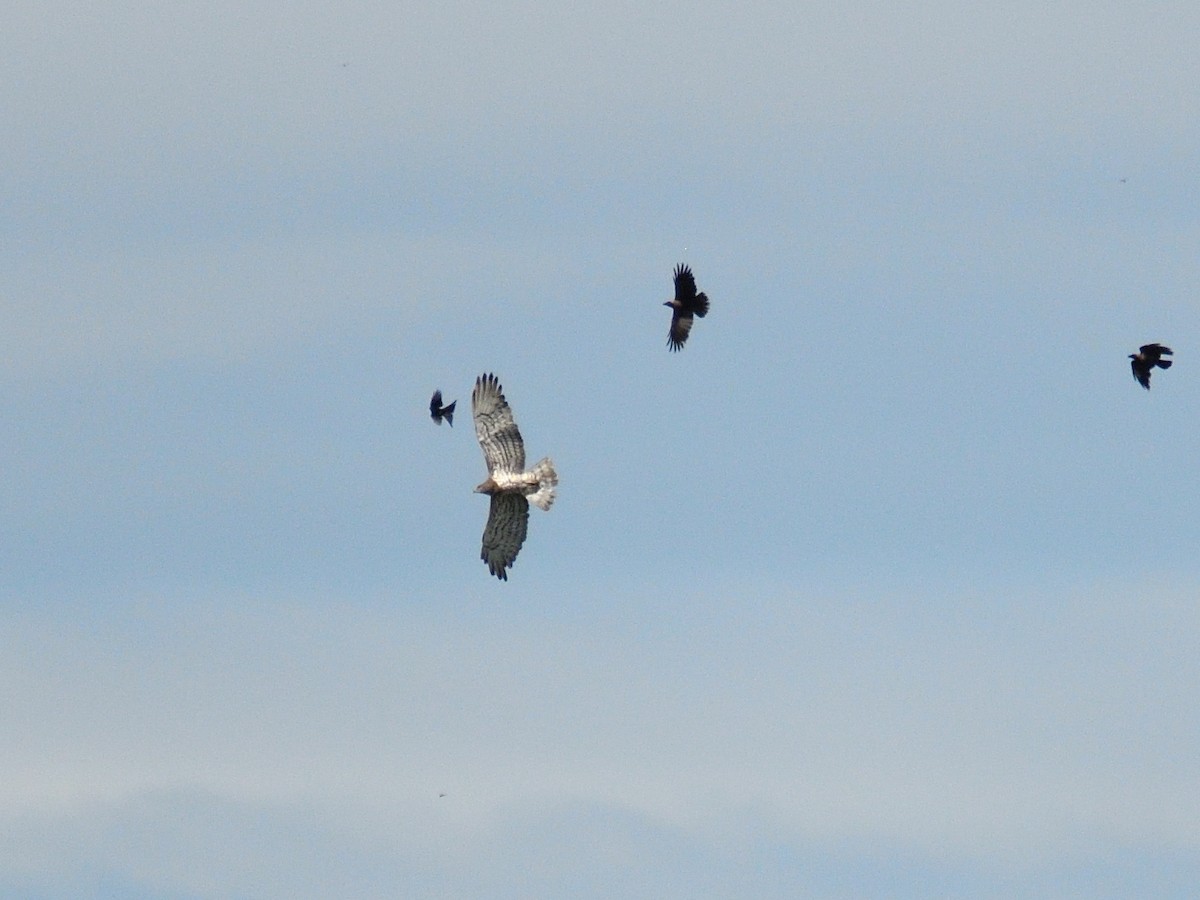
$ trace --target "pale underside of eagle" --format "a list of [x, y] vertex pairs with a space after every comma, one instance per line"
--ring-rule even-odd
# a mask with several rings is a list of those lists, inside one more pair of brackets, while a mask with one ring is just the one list
[[491, 573], [501, 580], [507, 580], [507, 569], [512, 566], [526, 538], [530, 502], [544, 510], [549, 510], [554, 500], [558, 477], [551, 458], [544, 458], [529, 470], [525, 470], [525, 450], [521, 435], [496, 377], [489, 373], [477, 378], [472, 395], [472, 407], [476, 433], [488, 470], [488, 478], [475, 488], [476, 492], [491, 495], [489, 517], [483, 534], [481, 557]]

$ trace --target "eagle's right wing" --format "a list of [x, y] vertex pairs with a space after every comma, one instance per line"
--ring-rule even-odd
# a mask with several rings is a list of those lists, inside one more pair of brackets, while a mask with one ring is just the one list
[[520, 473], [524, 471], [525, 455], [523, 441], [498, 381], [494, 375], [490, 373], [477, 378], [472, 395], [472, 408], [477, 438], [484, 454], [489, 474], [496, 472]]
[[526, 538], [529, 513], [529, 504], [526, 498], [519, 493], [505, 492], [492, 495], [488, 520], [482, 538], [481, 558], [487, 565], [491, 574], [502, 580], [507, 580], [507, 568], [512, 566]]

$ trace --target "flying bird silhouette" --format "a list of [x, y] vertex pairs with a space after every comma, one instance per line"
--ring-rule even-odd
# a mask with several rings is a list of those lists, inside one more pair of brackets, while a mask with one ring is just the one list
[[472, 408], [477, 438], [483, 452], [489, 477], [475, 488], [475, 492], [489, 494], [491, 499], [488, 519], [482, 538], [481, 558], [487, 565], [491, 574], [502, 580], [507, 580], [507, 569], [511, 568], [526, 538], [530, 502], [544, 510], [549, 510], [555, 498], [558, 477], [551, 458], [544, 458], [526, 472], [524, 443], [496, 376], [490, 373], [477, 377], [472, 396]]
[[672, 308], [673, 312], [668, 339], [668, 347], [674, 352], [682, 349], [692, 328], [694, 316], [702, 318], [708, 313], [709, 301], [705, 293], [697, 293], [695, 280], [690, 268], [684, 264], [676, 265], [674, 273], [675, 297], [663, 304]]
[[452, 402], [447, 406], [442, 406], [442, 394], [440, 390], [434, 390], [430, 404], [430, 411], [432, 419], [436, 424], [440, 425], [443, 418], [452, 426], [453, 424], [453, 417], [456, 401]]
[[1152, 371], [1154, 367], [1165, 369], [1170, 368], [1173, 361], [1161, 357], [1172, 355], [1173, 351], [1169, 348], [1157, 343], [1140, 346], [1138, 354], [1130, 354], [1132, 375], [1142, 387], [1149, 391]]

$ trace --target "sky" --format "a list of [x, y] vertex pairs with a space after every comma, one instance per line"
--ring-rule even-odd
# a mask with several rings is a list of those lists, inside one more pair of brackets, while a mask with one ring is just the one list
[[[1200, 878], [1200, 611], [1198, 292], [1200, 288], [1200, 8], [1186, 3], [613, 3], [599, 9], [544, 3], [17, 3], [0, 34], [0, 184], [0, 897], [204, 900], [210, 898], [1191, 897]], [[531, 510], [528, 541], [503, 584], [478, 559], [488, 500], [471, 492], [486, 474], [470, 420], [470, 387], [484, 371], [500, 377], [532, 460], [552, 455], [561, 479], [552, 511]], [[687, 261], [712, 305], [680, 354], [666, 351], [672, 268]], [[1125, 357], [1150, 340], [1175, 348], [1177, 364], [1142, 391]], [[433, 389], [460, 404], [453, 428], [428, 419]]]

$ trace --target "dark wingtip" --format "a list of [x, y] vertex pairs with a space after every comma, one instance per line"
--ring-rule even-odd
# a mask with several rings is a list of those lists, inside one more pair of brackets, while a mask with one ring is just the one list
[[481, 375], [477, 376], [474, 389], [472, 393], [472, 402], [474, 403], [480, 389], [487, 389], [494, 388], [503, 400], [503, 394], [497, 377], [493, 373], [489, 372]]

